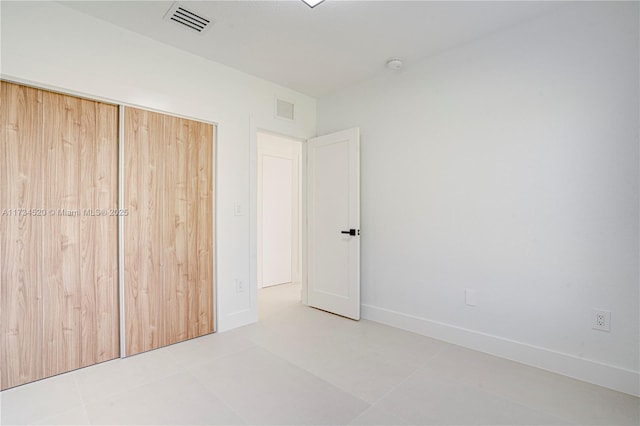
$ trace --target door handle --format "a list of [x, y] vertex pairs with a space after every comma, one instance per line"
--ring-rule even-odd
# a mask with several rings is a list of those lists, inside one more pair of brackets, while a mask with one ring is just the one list
[[347, 234], [351, 236], [355, 236], [360, 234], [360, 230], [352, 229], [351, 229], [347, 231], [341, 231], [341, 234]]

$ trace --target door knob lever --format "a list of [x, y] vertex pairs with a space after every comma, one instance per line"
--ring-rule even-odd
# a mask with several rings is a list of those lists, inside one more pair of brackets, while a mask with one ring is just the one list
[[341, 231], [341, 234], [347, 234], [353, 236], [359, 235], [361, 230], [351, 229], [347, 231]]

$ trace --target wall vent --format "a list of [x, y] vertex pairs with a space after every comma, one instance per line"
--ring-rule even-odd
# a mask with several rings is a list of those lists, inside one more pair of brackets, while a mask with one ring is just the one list
[[275, 117], [291, 121], [294, 121], [295, 116], [294, 113], [294, 104], [290, 102], [276, 97], [275, 108]]
[[187, 9], [180, 5], [179, 2], [174, 2], [163, 18], [166, 20], [174, 22], [185, 28], [201, 34], [205, 32], [213, 23], [211, 19], [204, 16], [203, 15]]

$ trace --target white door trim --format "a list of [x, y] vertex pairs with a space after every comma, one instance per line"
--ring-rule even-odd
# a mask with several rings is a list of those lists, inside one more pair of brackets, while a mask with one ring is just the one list
[[258, 155], [257, 142], [258, 133], [263, 132], [272, 134], [301, 142], [302, 149], [301, 158], [301, 188], [300, 192], [301, 204], [301, 237], [300, 246], [301, 266], [300, 274], [302, 303], [307, 305], [307, 206], [307, 200], [306, 189], [307, 185], [306, 172], [306, 143], [308, 135], [303, 135], [273, 130], [273, 123], [266, 123], [251, 117], [250, 122], [250, 136], [249, 155], [250, 159], [249, 180], [250, 191], [249, 196], [249, 207], [247, 211], [249, 215], [249, 236], [250, 254], [249, 263], [250, 281], [248, 287], [250, 295], [250, 308], [237, 313], [247, 314], [251, 315], [251, 322], [257, 322], [258, 318], [257, 305], [257, 292], [258, 288], [257, 271], [258, 267], [257, 262], [257, 159]]
[[291, 282], [301, 282], [301, 235], [303, 231], [301, 213], [302, 207], [300, 197], [302, 189], [300, 176], [302, 165], [302, 142], [297, 139], [282, 136], [258, 130], [257, 153], [257, 261], [257, 274], [258, 288], [266, 287], [263, 281], [265, 266], [262, 262], [264, 240], [262, 235], [265, 231], [262, 226], [263, 212], [262, 208], [263, 198], [263, 185], [264, 161], [270, 158], [279, 158], [291, 161], [291, 189], [292, 201], [291, 217], [292, 221], [291, 242]]

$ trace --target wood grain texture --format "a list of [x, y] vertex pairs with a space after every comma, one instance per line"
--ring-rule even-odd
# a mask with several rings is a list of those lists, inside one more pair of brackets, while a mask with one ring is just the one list
[[[213, 201], [211, 189], [213, 185], [213, 125], [131, 108], [125, 108], [125, 206], [132, 212], [125, 220], [125, 274], [126, 354], [130, 355], [213, 332]], [[201, 155], [209, 155], [209, 159], [200, 159]], [[153, 153], [147, 150], [153, 145]]]
[[[186, 231], [187, 241], [187, 257], [189, 261], [187, 265], [187, 283], [188, 317], [187, 321], [188, 327], [188, 338], [193, 338], [200, 335], [199, 324], [199, 317], [198, 264], [197, 242], [198, 234], [198, 177], [199, 173], [196, 169], [196, 173], [189, 173], [186, 180], [187, 186], [186, 190], [187, 202], [187, 209], [186, 213], [187, 217]], [[187, 162], [191, 165], [198, 165], [198, 160], [199, 152], [197, 143], [189, 143], [187, 146]], [[196, 141], [198, 137], [193, 125], [189, 125], [189, 139]]]
[[42, 272], [41, 266], [42, 254], [42, 218], [9, 214], [4, 209], [40, 208], [43, 202], [42, 169], [42, 93], [37, 90], [0, 81], [0, 170], [1, 210], [5, 213], [0, 218], [0, 387], [4, 389], [42, 378], [43, 329]]
[[163, 271], [162, 258], [163, 249], [162, 218], [162, 191], [163, 118], [160, 114], [131, 108], [125, 108], [125, 142], [125, 174], [124, 205], [130, 214], [124, 219], [125, 319], [125, 344], [127, 355], [138, 353], [165, 345], [163, 317], [164, 293], [162, 275]]
[[187, 339], [188, 304], [187, 273], [188, 258], [186, 228], [187, 216], [186, 172], [187, 166], [186, 147], [189, 143], [188, 124], [186, 120], [170, 116], [164, 116], [164, 147], [166, 151], [166, 158], [173, 160], [165, 164], [164, 171], [164, 187], [163, 210], [167, 214], [162, 218], [163, 224], [164, 252], [163, 258], [164, 266], [164, 280], [166, 344], [171, 344]]
[[[97, 282], [95, 248], [95, 243], [97, 239], [96, 229], [101, 223], [94, 218], [83, 214], [79, 218], [79, 232], [82, 237], [79, 241], [80, 263], [80, 283], [82, 284], [80, 306], [80, 341], [82, 342], [80, 364], [90, 365], [96, 362], [96, 347], [94, 338], [97, 334]], [[79, 152], [79, 168], [80, 182], [78, 206], [81, 208], [86, 205], [95, 205], [96, 186], [97, 180], [94, 174], [96, 156], [100, 140], [96, 139], [95, 143], [86, 143], [88, 128], [96, 126], [97, 122], [95, 105], [81, 105]]]
[[43, 95], [44, 111], [44, 120], [47, 124], [44, 132], [44, 148], [46, 153], [43, 168], [47, 189], [44, 194], [44, 205], [56, 210], [58, 214], [45, 216], [45, 225], [43, 229], [43, 246], [44, 250], [43, 267], [44, 310], [44, 374], [49, 377], [81, 366], [80, 326], [80, 251], [79, 218], [71, 215], [79, 209], [78, 188], [79, 176], [79, 150], [81, 102], [76, 98], [69, 98], [45, 91]]
[[120, 306], [125, 312], [125, 346], [127, 354], [142, 352], [140, 331], [142, 319], [139, 307], [140, 301], [138, 296], [139, 290], [139, 283], [143, 276], [140, 270], [140, 239], [144, 237], [138, 229], [141, 223], [142, 212], [141, 195], [139, 190], [141, 179], [138, 165], [141, 154], [139, 129], [140, 125], [137, 110], [125, 108], [124, 115], [124, 141], [125, 146], [124, 153], [124, 208], [128, 210], [129, 214], [123, 221], [124, 294], [124, 306]]
[[197, 240], [198, 266], [198, 281], [197, 288], [199, 296], [199, 334], [203, 335], [214, 331], [213, 299], [213, 286], [208, 284], [214, 281], [214, 196], [213, 188], [214, 164], [213, 156], [215, 140], [213, 126], [201, 126], [197, 126], [195, 139], [197, 143], [199, 152], [197, 169], [198, 177], [198, 215], [197, 219], [198, 229]]
[[[97, 344], [95, 348], [95, 362], [102, 362], [116, 358], [120, 356], [119, 322], [118, 247], [117, 243], [118, 227], [118, 216], [110, 216], [97, 222], [95, 230], [95, 238], [96, 244], [93, 255], [95, 259], [95, 275], [93, 281], [96, 288], [96, 310]], [[118, 110], [117, 106], [96, 103], [96, 141], [98, 141], [95, 161], [94, 174], [95, 190], [93, 204], [97, 209], [118, 209]]]
[[[3, 82], [2, 101], [2, 160], [12, 168], [2, 168], [3, 206], [19, 202], [23, 208], [46, 208], [46, 216], [25, 216], [31, 227], [28, 237], [24, 232], [26, 228], [18, 222], [3, 219], [0, 243], [2, 250], [2, 323], [0, 347], [3, 353], [2, 376], [2, 389], [118, 357], [117, 258], [117, 225], [115, 218], [84, 216], [84, 209], [115, 209], [117, 198], [117, 107], [75, 97], [48, 92]], [[25, 287], [38, 300], [32, 304], [29, 315], [12, 315], [12, 309], [26, 304], [15, 304], [17, 288]], [[22, 269], [21, 254], [10, 250], [18, 242], [29, 255], [29, 265], [15, 277], [5, 265], [13, 264]], [[34, 99], [15, 99], [15, 93], [34, 93]], [[38, 114], [14, 110], [20, 105], [39, 110]], [[21, 353], [31, 353], [30, 358], [15, 355]], [[19, 188], [19, 196], [10, 188]], [[4, 105], [12, 107], [5, 114]], [[29, 342], [21, 336], [28, 333]], [[32, 373], [23, 373], [28, 368]]]
[[[116, 106], [84, 101], [81, 127], [80, 168], [81, 179], [80, 196], [81, 219], [80, 223], [81, 275], [82, 290], [81, 315], [82, 367], [118, 357], [119, 353], [118, 311], [117, 252], [117, 216], [112, 214], [117, 207], [117, 177], [117, 150], [113, 148], [117, 140], [117, 127], [112, 124], [118, 121]], [[108, 215], [99, 217], [87, 215], [85, 209], [108, 211]], [[88, 131], [92, 126], [94, 130], [93, 135]]]

